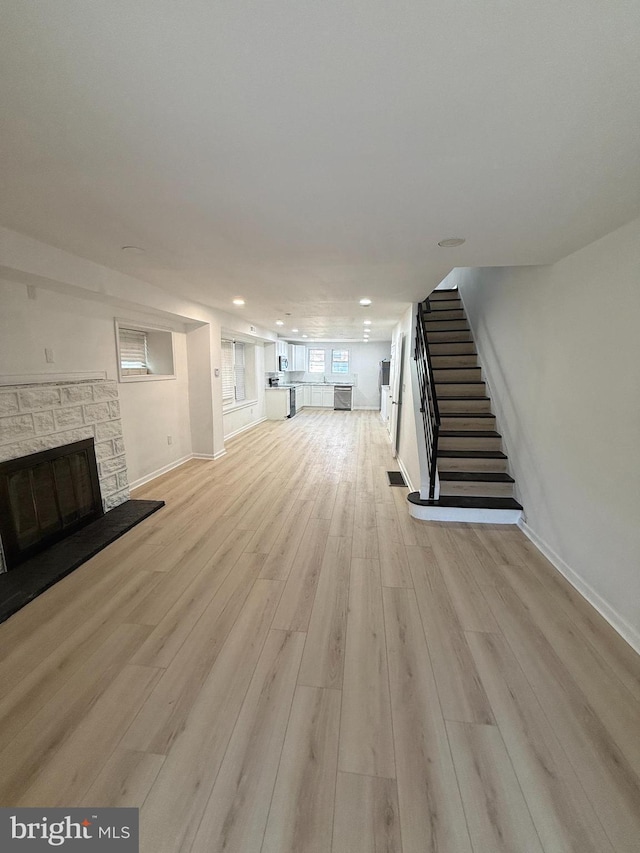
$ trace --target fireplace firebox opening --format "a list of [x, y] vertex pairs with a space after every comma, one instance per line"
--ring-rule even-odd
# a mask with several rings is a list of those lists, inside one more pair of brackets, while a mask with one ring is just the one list
[[13, 569], [29, 558], [102, 516], [103, 512], [93, 437], [0, 463], [0, 534], [7, 570]]

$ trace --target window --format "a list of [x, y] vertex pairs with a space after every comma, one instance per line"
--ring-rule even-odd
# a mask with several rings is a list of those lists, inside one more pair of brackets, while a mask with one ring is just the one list
[[120, 327], [119, 331], [120, 357], [120, 367], [122, 375], [126, 376], [137, 375], [145, 375], [149, 372], [148, 365], [148, 343], [146, 331], [135, 329]]
[[325, 373], [325, 350], [321, 349], [309, 348], [308, 353], [308, 368], [310, 373]]
[[246, 400], [245, 343], [222, 339], [222, 382], [223, 404], [228, 405], [238, 401]]
[[115, 320], [117, 360], [120, 382], [129, 382], [164, 379], [175, 379], [173, 339], [173, 333], [169, 330], [154, 328], [150, 326], [140, 326], [130, 321]]
[[332, 362], [331, 373], [346, 374], [349, 372], [349, 350], [332, 350]]

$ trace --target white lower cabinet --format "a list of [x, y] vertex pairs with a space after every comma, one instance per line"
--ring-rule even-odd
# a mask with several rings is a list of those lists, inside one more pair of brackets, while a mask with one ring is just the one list
[[322, 385], [315, 386], [311, 385], [306, 387], [310, 395], [309, 399], [310, 399], [309, 405], [315, 407], [334, 408], [334, 387]]
[[289, 416], [289, 389], [273, 390], [270, 389], [265, 392], [265, 411], [267, 419], [282, 419]]

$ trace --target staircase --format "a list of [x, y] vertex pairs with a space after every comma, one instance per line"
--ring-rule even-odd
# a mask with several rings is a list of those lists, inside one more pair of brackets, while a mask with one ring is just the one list
[[409, 495], [411, 515], [418, 518], [438, 520], [517, 523], [523, 507], [514, 499], [514, 480], [508, 472], [508, 459], [503, 451], [501, 438], [477, 357], [475, 346], [458, 290], [436, 290], [430, 295], [424, 320], [430, 372], [433, 381], [440, 426], [435, 432], [435, 455], [440, 493], [430, 500], [416, 492]]

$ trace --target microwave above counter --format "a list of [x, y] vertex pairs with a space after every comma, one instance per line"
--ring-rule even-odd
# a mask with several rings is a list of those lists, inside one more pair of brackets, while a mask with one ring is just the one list
[[278, 356], [278, 370], [281, 372], [288, 371], [289, 367], [289, 362], [287, 357], [283, 356]]

